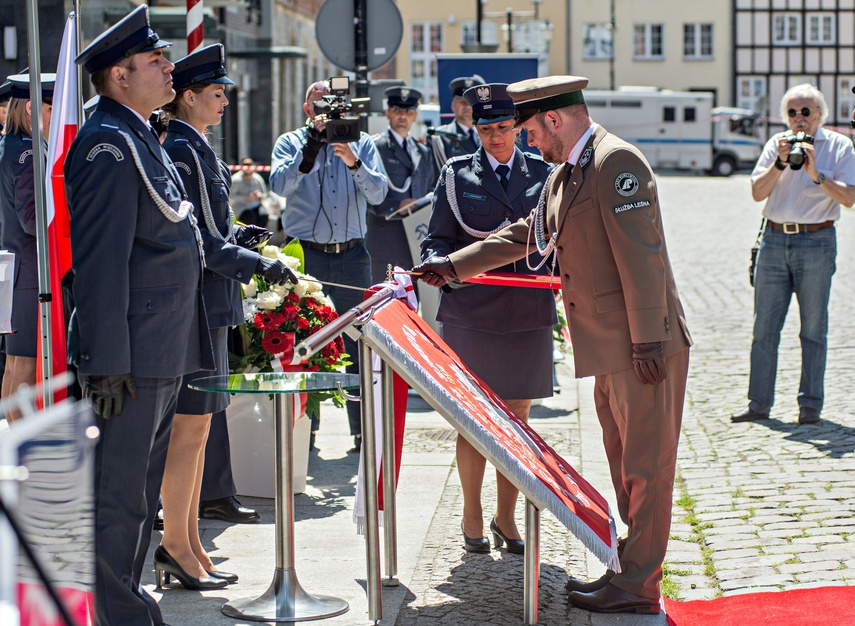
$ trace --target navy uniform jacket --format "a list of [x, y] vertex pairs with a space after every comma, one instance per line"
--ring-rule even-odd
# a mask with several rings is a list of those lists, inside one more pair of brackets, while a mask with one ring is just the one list
[[214, 221], [221, 235], [228, 235], [229, 197], [231, 177], [227, 166], [217, 159], [212, 149], [196, 130], [178, 119], [169, 122], [168, 131], [163, 147], [172, 159], [194, 209], [203, 240], [205, 256], [204, 286], [203, 290], [209, 326], [213, 328], [238, 325], [244, 322], [241, 297], [238, 282], [248, 283], [255, 271], [258, 261], [258, 254], [235, 245], [233, 236], [229, 241], [224, 241], [211, 234], [203, 217], [200, 184], [196, 161], [193, 157], [194, 151], [201, 167]]
[[[481, 239], [464, 231], [452, 211], [448, 201], [446, 179], [453, 174], [457, 201], [462, 219], [472, 230], [491, 231], [507, 219], [511, 224], [527, 217], [535, 207], [551, 167], [536, 156], [516, 149], [507, 191], [503, 189], [488, 160], [482, 147], [474, 154], [451, 159], [443, 169], [435, 193], [434, 207], [429, 226], [429, 234], [421, 244], [423, 261], [432, 256], [445, 256]], [[494, 286], [468, 284], [463, 287], [442, 293], [437, 317], [439, 321], [461, 327], [500, 333], [535, 329], [554, 325], [557, 320], [552, 290], [535, 288], [502, 288]], [[499, 272], [532, 273], [524, 259], [508, 265], [494, 269]], [[535, 266], [543, 260], [532, 243], [531, 265]], [[547, 263], [536, 273], [548, 273]]]
[[388, 129], [385, 133], [375, 136], [374, 141], [386, 171], [388, 180], [388, 191], [383, 203], [368, 206], [366, 245], [372, 260], [372, 276], [375, 281], [385, 280], [386, 265], [390, 263], [408, 269], [414, 264], [403, 224], [398, 220], [386, 221], [385, 216], [395, 211], [403, 199], [418, 199], [432, 192], [437, 182], [439, 172], [429, 148], [410, 137], [406, 139], [409, 150], [409, 155]]
[[65, 166], [66, 188], [70, 212], [75, 309], [70, 327], [69, 354], [81, 373], [99, 375], [129, 373], [138, 377], [170, 378], [213, 367], [213, 357], [202, 295], [202, 260], [196, 237], [189, 219], [170, 222], [157, 207], [143, 181], [122, 132], [130, 137], [154, 191], [175, 211], [184, 196], [183, 185], [171, 161], [153, 133], [132, 110], [102, 95], [98, 106], [71, 145]]
[[[429, 144], [433, 153], [435, 162], [438, 168], [442, 167], [448, 159], [473, 153], [480, 148], [480, 140], [473, 125], [472, 130], [474, 139], [470, 139], [454, 140], [450, 138], [439, 135], [429, 136]], [[449, 123], [435, 127], [438, 130], [465, 135], [469, 133], [458, 125], [455, 119]]]
[[0, 247], [15, 254], [15, 263], [14, 286], [19, 289], [38, 289], [38, 275], [35, 212], [35, 193], [33, 159], [34, 152], [32, 138], [22, 133], [12, 135], [4, 135], [0, 141]]

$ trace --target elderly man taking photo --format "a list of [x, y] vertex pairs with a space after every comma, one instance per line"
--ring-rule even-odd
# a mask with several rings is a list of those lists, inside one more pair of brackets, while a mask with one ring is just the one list
[[780, 335], [793, 293], [799, 302], [802, 355], [801, 381], [797, 397], [799, 409], [798, 420], [801, 425], [819, 421], [824, 399], [824, 377], [827, 352], [828, 306], [837, 250], [835, 223], [840, 216], [840, 204], [849, 207], [855, 203], [855, 152], [850, 138], [822, 127], [829, 115], [824, 95], [815, 87], [806, 83], [790, 88], [781, 99], [781, 116], [789, 122], [789, 131], [775, 134], [767, 143], [751, 175], [752, 195], [755, 201], [767, 200], [763, 212], [765, 222], [754, 274], [755, 310], [747, 409], [730, 417], [733, 422], [768, 419], [773, 403]]

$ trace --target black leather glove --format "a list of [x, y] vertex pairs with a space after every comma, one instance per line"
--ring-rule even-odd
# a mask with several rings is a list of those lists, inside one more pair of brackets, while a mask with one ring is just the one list
[[236, 244], [241, 247], [251, 250], [257, 248], [268, 241], [272, 237], [272, 233], [268, 230], [260, 226], [252, 225], [245, 225], [237, 228], [234, 235]]
[[434, 256], [416, 266], [411, 270], [418, 279], [434, 287], [439, 288], [450, 282], [459, 280], [452, 264], [447, 256], [442, 257]]
[[297, 284], [298, 278], [294, 272], [279, 260], [259, 256], [255, 273], [263, 277], [269, 283], [282, 285], [286, 283]]
[[656, 384], [663, 381], [667, 378], [667, 373], [663, 357], [663, 342], [653, 342], [649, 343], [632, 343], [632, 357], [634, 369], [639, 380], [642, 384]]
[[138, 394], [133, 378], [130, 374], [116, 375], [90, 375], [80, 374], [80, 382], [83, 392], [84, 399], [89, 400], [95, 413], [106, 420], [122, 414], [124, 393], [126, 389], [132, 399], [136, 399]]
[[305, 174], [309, 173], [313, 167], [317, 156], [323, 144], [320, 133], [310, 126], [308, 130], [307, 142], [302, 151], [303, 160], [298, 168], [298, 172]]

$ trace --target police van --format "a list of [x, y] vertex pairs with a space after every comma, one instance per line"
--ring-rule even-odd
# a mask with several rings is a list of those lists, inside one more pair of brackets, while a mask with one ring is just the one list
[[639, 148], [654, 168], [703, 171], [718, 176], [729, 176], [740, 168], [753, 166], [760, 154], [766, 139], [760, 118], [748, 109], [724, 107], [713, 108], [713, 94], [706, 92], [680, 92], [648, 87], [620, 87], [617, 91], [585, 90], [584, 95], [591, 117], [609, 131]]

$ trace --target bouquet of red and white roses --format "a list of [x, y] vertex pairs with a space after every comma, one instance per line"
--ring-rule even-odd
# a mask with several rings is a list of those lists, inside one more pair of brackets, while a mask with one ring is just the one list
[[[338, 316], [319, 284], [310, 276], [302, 273], [303, 257], [299, 244], [294, 242], [283, 250], [276, 246], [266, 245], [260, 252], [263, 256], [280, 260], [295, 272], [300, 279], [297, 285], [270, 285], [262, 277], [255, 275], [243, 288], [243, 308], [245, 323], [239, 327], [239, 341], [230, 357], [231, 371], [238, 372], [310, 371], [333, 372], [343, 371], [348, 362], [342, 338], [338, 337], [309, 359], [306, 364], [291, 366], [294, 346], [315, 333]], [[309, 394], [306, 412], [310, 416], [317, 415], [320, 401], [331, 396], [338, 406], [344, 401], [338, 394], [314, 392]]]

